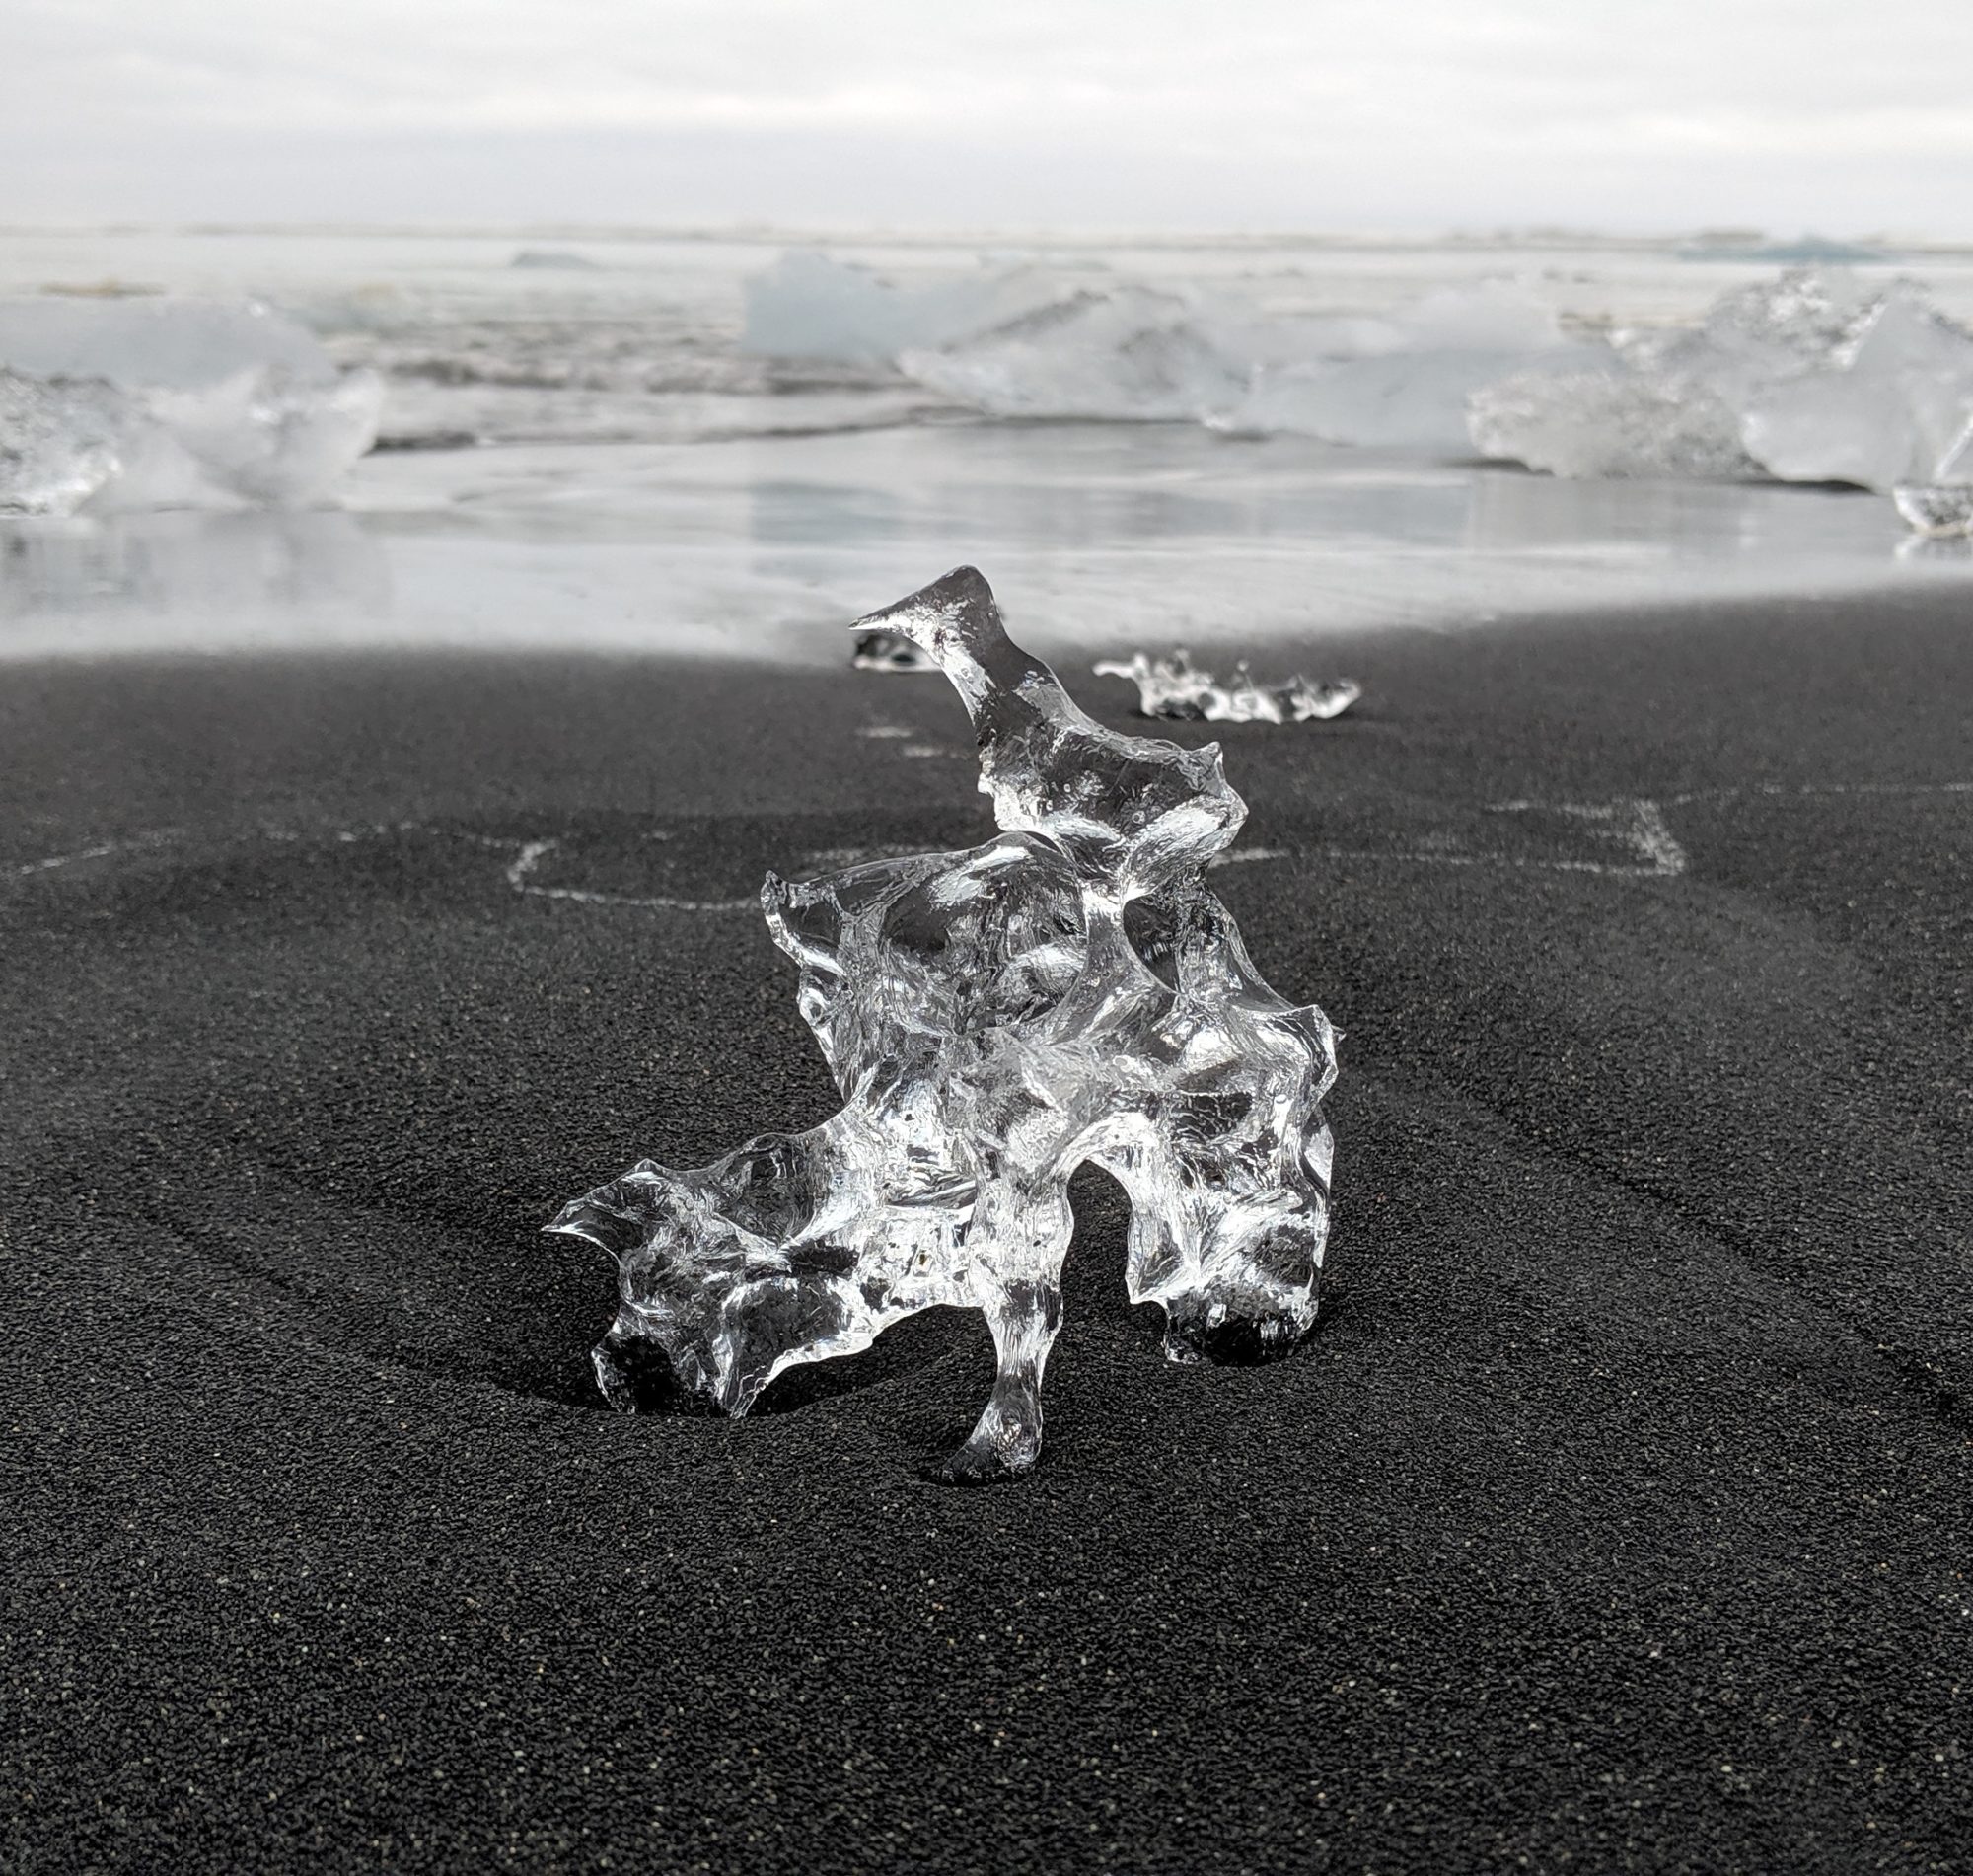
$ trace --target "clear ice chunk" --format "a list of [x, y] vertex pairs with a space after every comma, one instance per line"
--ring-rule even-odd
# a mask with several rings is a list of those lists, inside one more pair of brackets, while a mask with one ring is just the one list
[[1551, 308], [1506, 282], [1484, 283], [1441, 291], [1383, 317], [1291, 324], [1278, 340], [1256, 333], [1250, 345], [1257, 358], [1246, 396], [1211, 427], [1239, 437], [1290, 432], [1348, 445], [1412, 450], [1451, 459], [1470, 454], [1467, 403], [1474, 391], [1519, 370], [1562, 371], [1591, 360], [1590, 348], [1568, 342]]
[[1559, 373], [1516, 372], [1472, 394], [1467, 408], [1472, 445], [1485, 457], [1513, 462], [1565, 478], [1754, 479], [1762, 472], [1740, 443], [1738, 416], [1723, 399], [1703, 385], [1654, 373], [1627, 374], [1607, 370]]
[[[312, 332], [256, 303], [233, 305], [165, 298], [95, 301], [43, 296], [0, 302], [0, 372], [7, 374], [9, 426], [0, 446], [35, 461], [0, 469], [25, 499], [42, 487], [54, 489], [41, 512], [68, 512], [85, 500], [100, 506], [173, 505], [220, 496], [279, 505], [306, 503], [324, 494], [374, 442], [383, 397], [382, 382], [372, 371], [340, 372]], [[87, 458], [103, 474], [43, 476], [41, 471], [64, 457]], [[36, 415], [23, 423], [13, 413], [31, 404]], [[26, 436], [31, 449], [15, 451], [16, 436]]]
[[769, 931], [798, 967], [798, 1002], [843, 1098], [841, 1112], [807, 1133], [761, 1135], [706, 1167], [673, 1172], [649, 1160], [567, 1205], [548, 1228], [599, 1245], [618, 1262], [620, 1312], [593, 1359], [605, 1395], [621, 1409], [694, 1397], [741, 1415], [787, 1366], [856, 1352], [902, 1317], [940, 1304], [982, 1309], [996, 1344], [997, 1376], [975, 1430], [936, 1474], [950, 1482], [986, 1482], [1022, 1474], [1040, 1454], [1042, 1370], [1061, 1321], [1060, 1271], [1072, 1225], [1066, 1182], [1086, 1162], [1110, 1171], [1129, 1195], [1128, 1294], [1163, 1306], [1172, 1360], [1263, 1358], [1287, 1352], [1313, 1325], [1327, 1231], [1332, 1145], [1319, 1103], [1336, 1074], [1335, 1034], [1319, 1008], [1289, 1005], [1261, 979], [1204, 871], [1232, 841], [1246, 814], [1212, 744], [1197, 750], [1112, 733], [1077, 709], [1048, 667], [1009, 641], [986, 580], [965, 567], [859, 624], [917, 644], [953, 682], [972, 719], [999, 835], [973, 850], [878, 860], [803, 883], [768, 876], [762, 895]]
[[1134, 683], [1138, 690], [1137, 714], [1148, 718], [1278, 723], [1330, 719], [1340, 715], [1361, 696], [1361, 685], [1348, 679], [1317, 685], [1298, 674], [1279, 684], [1263, 685], [1254, 681], [1244, 660], [1236, 664], [1230, 681], [1222, 685], [1211, 673], [1196, 667], [1182, 646], [1166, 657], [1154, 659], [1139, 651], [1126, 661], [1101, 661], [1093, 666], [1094, 675], [1119, 677]]

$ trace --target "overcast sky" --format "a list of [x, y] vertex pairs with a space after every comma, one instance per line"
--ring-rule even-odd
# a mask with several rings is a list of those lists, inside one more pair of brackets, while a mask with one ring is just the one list
[[0, 222], [142, 219], [635, 223], [1415, 231], [1553, 222], [1624, 231], [1734, 224], [1844, 235], [1879, 230], [1973, 237], [1973, 4], [1963, 0], [0, 0]]

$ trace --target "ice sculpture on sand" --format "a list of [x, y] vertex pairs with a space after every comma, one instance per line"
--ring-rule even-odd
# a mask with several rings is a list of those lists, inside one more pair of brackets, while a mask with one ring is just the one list
[[66, 514], [81, 506], [171, 506], [232, 500], [276, 505], [307, 503], [323, 495], [375, 441], [384, 389], [373, 371], [340, 372], [311, 332], [262, 306], [161, 298], [98, 301], [42, 296], [0, 302], [0, 513]]
[[1318, 1008], [1291, 1006], [1262, 981], [1204, 873], [1245, 819], [1213, 744], [1197, 750], [1112, 733], [1080, 712], [1048, 667], [1009, 641], [986, 580], [965, 567], [859, 624], [917, 643], [954, 684], [972, 719], [1000, 835], [972, 850], [878, 860], [801, 884], [768, 875], [762, 897], [771, 934], [799, 966], [799, 1003], [843, 1096], [841, 1112], [808, 1133], [759, 1136], [710, 1166], [674, 1173], [648, 1160], [565, 1207], [548, 1229], [587, 1239], [617, 1259], [621, 1306], [593, 1361], [605, 1394], [620, 1408], [694, 1394], [741, 1415], [781, 1369], [865, 1348], [892, 1322], [937, 1304], [984, 1310], [997, 1349], [997, 1377], [975, 1430], [936, 1475], [957, 1483], [1018, 1476], [1040, 1453], [1042, 1370], [1060, 1323], [1060, 1270], [1071, 1233], [1068, 1176], [1085, 1161], [1113, 1173], [1130, 1197], [1129, 1294], [1164, 1307], [1171, 1359], [1262, 1357], [1288, 1351], [1313, 1324], [1328, 1222], [1331, 1141], [1319, 1102], [1335, 1076], [1334, 1031]]

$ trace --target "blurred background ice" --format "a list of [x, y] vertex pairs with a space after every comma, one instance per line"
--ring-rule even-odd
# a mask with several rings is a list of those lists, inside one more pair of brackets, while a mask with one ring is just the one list
[[1963, 578], [1973, 393], [1973, 255], [1961, 210], [1973, 156], [1951, 77], [1973, 26], [1895, 0], [1868, 20], [1817, 0], [1788, 12], [1675, 6], [1676, 20], [1542, 7], [1250, 8], [1234, 34], [1163, 11], [1121, 34], [1114, 9], [1082, 4], [941, 16], [861, 0], [830, 17], [762, 0], [709, 10], [499, 0], [488, 14], [359, 0], [297, 36], [232, 0], [162, 12], [108, 0], [86, 11], [31, 4], [0, 77], [0, 162], [13, 184], [0, 249], [0, 655], [145, 647], [542, 640], [834, 658], [818, 627], [960, 559], [990, 559], [1010, 609], [1103, 652], [1428, 623], [1468, 629], [1512, 613]]

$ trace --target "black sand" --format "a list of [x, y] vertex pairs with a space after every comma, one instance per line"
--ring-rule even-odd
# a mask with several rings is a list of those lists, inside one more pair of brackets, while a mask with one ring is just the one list
[[[1272, 1369], [1174, 1370], [1121, 1293], [1121, 1208], [1100, 1180], [1085, 1186], [1042, 1469], [1022, 1486], [958, 1493], [917, 1478], [985, 1398], [988, 1347], [972, 1318], [919, 1319], [854, 1363], [789, 1378], [751, 1422], [611, 1416], [583, 1359], [613, 1304], [608, 1265], [536, 1230], [563, 1199], [646, 1152], [685, 1163], [827, 1113], [831, 1093], [757, 916], [620, 905], [611, 897], [745, 898], [765, 867], [846, 846], [949, 842], [985, 826], [955, 705], [938, 681], [537, 660], [8, 668], [0, 678], [0, 1166], [6, 1517], [0, 1521], [0, 1869], [310, 1868], [1951, 1871], [1973, 1860], [1973, 1282], [1968, 1043], [1973, 948], [1973, 620], [1937, 594], [1379, 641], [1351, 654], [1366, 701], [1335, 726], [1221, 732], [1254, 845], [1291, 850], [1222, 875], [1262, 969], [1345, 1027], [1331, 1317], [1304, 1351]], [[1079, 694], [1121, 725], [1125, 690], [1070, 675]]]

